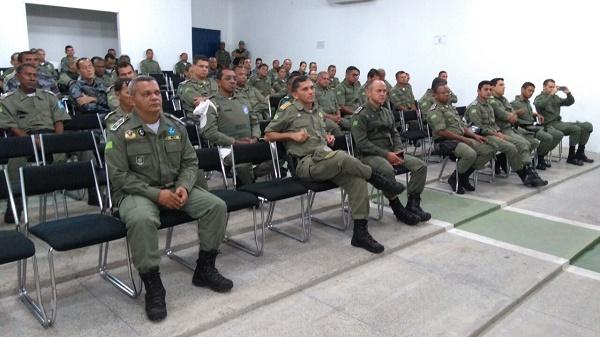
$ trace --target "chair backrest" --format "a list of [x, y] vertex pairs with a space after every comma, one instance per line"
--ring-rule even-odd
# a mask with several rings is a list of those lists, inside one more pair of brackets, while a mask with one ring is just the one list
[[11, 192], [10, 189], [8, 179], [8, 175], [6, 170], [0, 170], [0, 200], [8, 200]]
[[459, 116], [464, 117], [466, 112], [466, 106], [458, 106], [460, 107], [456, 107], [457, 112]]
[[55, 191], [84, 189], [91, 188], [98, 188], [95, 170], [92, 161], [83, 161], [81, 162], [68, 162], [45, 166], [29, 166], [20, 168], [21, 187], [23, 196], [30, 196], [50, 193]]
[[36, 164], [38, 164], [39, 160], [35, 144], [35, 140], [33, 135], [29, 136], [15, 137], [0, 138], [0, 165], [6, 165], [9, 159], [13, 158], [24, 157], [34, 158]]
[[251, 163], [257, 165], [263, 162], [272, 160], [271, 150], [268, 142], [259, 142], [251, 144], [233, 144], [233, 155], [235, 164], [247, 163]]
[[265, 130], [268, 125], [270, 122], [271, 121], [264, 120], [262, 121], [260, 121], [259, 124], [261, 135], [261, 137], [264, 136]]
[[181, 119], [185, 122], [186, 129], [187, 131], [188, 137], [192, 145], [198, 147], [198, 146], [202, 147], [201, 141], [201, 137], [198, 129], [196, 125], [193, 120], [186, 120], [186, 118]]
[[47, 156], [59, 153], [68, 153], [75, 152], [92, 151], [96, 160], [98, 165], [101, 167], [102, 163], [96, 139], [92, 131], [79, 131], [77, 132], [68, 132], [61, 134], [44, 134], [40, 135], [40, 144], [42, 151], [42, 162], [45, 166], [47, 163]]
[[168, 113], [170, 113], [171, 114], [176, 117], [176, 118], [181, 119], [185, 117], [185, 113], [181, 110], [175, 110]]
[[280, 102], [282, 98], [280, 97], [274, 97], [270, 96], [269, 99], [269, 103], [273, 110], [277, 110]]
[[156, 80], [159, 85], [166, 85], [166, 80], [165, 76], [161, 73], [162, 74], [147, 74], [152, 77]]
[[401, 112], [403, 118], [405, 122], [413, 121], [415, 120], [419, 120], [419, 115], [417, 111], [415, 110], [405, 110]]
[[98, 114], [92, 113], [87, 114], [79, 114], [72, 116], [70, 120], [64, 120], [64, 127], [66, 131], [71, 131], [94, 130], [102, 130], [101, 118], [99, 118]]
[[221, 172], [223, 169], [222, 162], [220, 158], [219, 149], [215, 147], [210, 148], [202, 148], [196, 149], [196, 153], [198, 160], [198, 168], [207, 171], [217, 171]]

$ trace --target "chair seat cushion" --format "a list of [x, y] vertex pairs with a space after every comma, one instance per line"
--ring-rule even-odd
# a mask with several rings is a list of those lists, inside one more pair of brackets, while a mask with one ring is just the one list
[[122, 238], [126, 236], [126, 229], [124, 224], [116, 218], [107, 215], [99, 214], [87, 214], [79, 216], [45, 222], [30, 228], [30, 233], [44, 241], [53, 248], [58, 251], [65, 251], [89, 246]]
[[298, 179], [297, 181], [301, 184], [307, 189], [316, 193], [338, 188], [336, 184], [331, 181], [313, 181]]
[[427, 134], [425, 131], [419, 130], [410, 130], [403, 132], [401, 135], [402, 138], [412, 140], [422, 139], [427, 138]]
[[293, 179], [294, 178], [286, 178], [262, 182], [241, 186], [239, 190], [251, 193], [259, 197], [261, 197], [270, 201], [277, 201], [305, 194], [307, 190], [304, 186]]
[[3, 264], [12, 262], [31, 257], [35, 254], [35, 250], [33, 242], [22, 234], [14, 230], [4, 230], [0, 232], [0, 265]]
[[182, 211], [178, 210], [173, 210], [169, 209], [167, 210], [161, 210], [159, 215], [160, 219], [161, 227], [160, 225], [159, 229], [169, 228], [186, 223], [197, 221], [191, 217], [186, 213]]
[[226, 203], [228, 212], [231, 212], [252, 207], [258, 207], [259, 201], [257, 197], [253, 194], [247, 192], [230, 190], [211, 190], [210, 192], [222, 199]]

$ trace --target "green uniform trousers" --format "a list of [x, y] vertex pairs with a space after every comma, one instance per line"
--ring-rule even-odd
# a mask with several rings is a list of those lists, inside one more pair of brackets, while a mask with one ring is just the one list
[[[410, 179], [407, 188], [407, 194], [409, 195], [413, 194], [420, 195], [424, 188], [427, 176], [427, 165], [421, 160], [411, 155], [405, 154], [404, 157], [404, 162], [403, 166], [410, 171]], [[376, 171], [393, 180], [396, 174], [394, 168], [385, 157], [378, 156], [367, 156], [361, 157], [361, 161], [369, 166]], [[385, 197], [392, 200], [398, 196], [384, 193]]]
[[560, 131], [565, 135], [569, 135], [569, 146], [582, 145], [586, 145], [589, 139], [590, 134], [593, 130], [592, 124], [588, 122], [570, 122], [554, 121], [546, 125], [544, 125], [547, 129], [552, 128], [556, 129]]
[[496, 151], [494, 146], [484, 143], [480, 143], [475, 140], [471, 140], [469, 144], [459, 142], [454, 151], [454, 155], [458, 158], [458, 173], [462, 174], [471, 168], [478, 170], [483, 168], [491, 159], [494, 155]]
[[507, 136], [507, 140], [500, 139], [499, 137], [493, 136], [486, 136], [487, 143], [491, 145], [498, 151], [505, 154], [508, 161], [512, 168], [516, 171], [520, 171], [523, 167], [524, 163], [523, 158], [523, 152], [525, 152], [527, 158], [525, 162], [529, 162], [529, 157], [528, 142], [520, 142], [519, 144], [520, 148], [518, 149], [516, 145], [509, 141], [510, 137]]
[[354, 220], [361, 219], [367, 219], [369, 214], [369, 202], [368, 189], [366, 180], [370, 179], [372, 171], [370, 167], [364, 164], [359, 160], [341, 151], [333, 151], [326, 154], [310, 155], [303, 157], [298, 163], [296, 169], [296, 174], [298, 178], [317, 181], [324, 181], [329, 180], [346, 191]]
[[536, 132], [535, 136], [540, 142], [538, 149], [538, 155], [546, 156], [547, 154], [559, 144], [562, 139], [564, 135], [562, 132], [557, 129], [549, 127], [545, 130], [540, 130]]
[[[158, 229], [160, 225], [159, 213], [163, 208], [153, 201], [145, 197], [137, 195], [128, 195], [119, 203], [119, 212], [121, 220], [126, 224], [128, 241], [130, 246], [133, 263], [138, 272], [144, 273], [159, 265], [161, 254], [158, 245]], [[202, 250], [214, 250], [218, 248], [224, 237], [226, 228], [227, 210], [225, 202], [219, 198], [203, 189], [193, 188], [189, 193], [187, 202], [181, 210], [197, 221], [198, 238]]]
[[531, 155], [532, 151], [536, 149], [539, 145], [539, 141], [531, 134], [530, 136], [526, 136], [515, 130], [511, 128], [503, 129], [502, 132], [507, 138], [508, 141], [515, 145], [518, 151], [521, 156], [521, 160], [525, 163], [531, 162]]

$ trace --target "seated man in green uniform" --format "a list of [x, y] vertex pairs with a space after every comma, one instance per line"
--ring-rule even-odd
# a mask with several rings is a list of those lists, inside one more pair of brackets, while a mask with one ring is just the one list
[[350, 130], [350, 119], [354, 112], [361, 104], [360, 94], [361, 90], [361, 85], [359, 81], [360, 72], [359, 69], [354, 66], [350, 66], [346, 69], [345, 78], [336, 88], [336, 96], [340, 109], [343, 120], [341, 124], [342, 128], [346, 130]]
[[369, 199], [367, 181], [375, 187], [389, 194], [400, 194], [404, 189], [403, 185], [386, 177], [343, 151], [334, 151], [328, 146], [333, 144], [335, 137], [325, 133], [325, 124], [321, 115], [314, 107], [314, 90], [312, 81], [305, 76], [298, 76], [292, 83], [291, 91], [294, 98], [293, 102], [288, 102], [282, 105], [265, 131], [265, 138], [269, 141], [282, 142], [295, 164], [295, 174], [297, 178], [318, 181], [331, 181], [342, 188], [347, 192], [354, 222], [354, 232], [351, 242], [353, 246], [363, 248], [373, 253], [381, 253], [384, 249], [383, 245], [374, 240], [368, 231], [367, 221], [369, 213]]
[[180, 58], [178, 62], [175, 64], [174, 69], [174, 74], [178, 75], [183, 76], [183, 75], [186, 65], [190, 64], [188, 61], [188, 54], [184, 52], [180, 54]]
[[119, 103], [116, 109], [107, 114], [104, 119], [105, 123], [106, 129], [110, 129], [113, 124], [124, 116], [132, 112], [134, 107], [132, 98], [129, 94], [128, 85], [130, 80], [125, 80], [119, 78], [112, 87], [116, 98]]
[[195, 108], [201, 103], [217, 93], [218, 87], [216, 81], [209, 79], [208, 74], [209, 65], [208, 60], [204, 55], [198, 55], [194, 57], [192, 66], [190, 70], [191, 79], [183, 82], [179, 86], [177, 90], [177, 94], [181, 101], [182, 108], [186, 115], [191, 116]]
[[158, 62], [154, 60], [153, 59], [154, 54], [152, 49], [147, 49], [146, 52], [146, 59], [140, 62], [140, 72], [143, 74], [161, 74], [162, 72]]
[[[206, 118], [206, 124], [202, 125], [202, 117], [200, 124], [202, 136], [212, 143], [221, 146], [230, 146], [234, 144], [245, 144], [257, 142], [260, 135], [260, 129], [257, 116], [252, 110], [249, 102], [243, 97], [236, 92], [237, 81], [235, 72], [230, 69], [222, 69], [217, 72], [217, 77], [219, 88], [214, 98], [212, 98], [208, 107]], [[235, 167], [240, 186], [251, 183], [255, 180], [252, 164], [239, 164]], [[230, 166], [232, 160], [229, 156], [225, 158], [225, 163]]]
[[245, 69], [240, 66], [236, 66], [234, 70], [236, 77], [237, 84], [236, 87], [236, 94], [248, 102], [252, 111], [259, 121], [263, 121], [270, 120], [269, 109], [267, 100], [256, 87], [253, 86], [248, 83]]
[[387, 96], [387, 88], [384, 82], [380, 80], [375, 80], [367, 84], [366, 91], [368, 99], [367, 103], [359, 108], [358, 112], [353, 116], [352, 125], [352, 133], [355, 149], [361, 161], [390, 179], [395, 179], [395, 167], [403, 166], [411, 172], [411, 177], [407, 187], [408, 200], [407, 208], [404, 208], [397, 195], [386, 193], [385, 195], [397, 219], [409, 225], [415, 225], [420, 221], [428, 221], [432, 216], [428, 213], [423, 211], [420, 206], [420, 197], [425, 185], [427, 174], [427, 168], [424, 162], [417, 158], [407, 154], [402, 150], [400, 136], [395, 124], [394, 118], [390, 110], [383, 107]]
[[330, 78], [328, 72], [323, 71], [318, 74], [315, 89], [315, 94], [318, 105], [324, 113], [326, 127], [326, 131], [337, 137], [343, 135], [344, 133], [341, 129], [340, 125], [342, 122], [341, 112], [337, 100], [335, 90], [330, 87]]
[[486, 137], [474, 133], [470, 128], [466, 126], [454, 107], [450, 103], [451, 93], [444, 81], [434, 81], [432, 91], [434, 95], [434, 101], [428, 113], [428, 124], [432, 129], [433, 137], [436, 147], [448, 154], [453, 154], [458, 160], [458, 168], [449, 177], [448, 182], [452, 189], [459, 194], [464, 194], [465, 190], [470, 191], [476, 190], [469, 182], [470, 175], [476, 170], [483, 168], [486, 163], [490, 161], [496, 151], [495, 147], [488, 144]]
[[335, 76], [336, 74], [337, 69], [335, 65], [329, 65], [327, 69], [330, 79], [330, 87], [331, 89], [335, 89], [340, 83], [339, 79]]
[[[62, 134], [64, 129], [62, 121], [70, 119], [62, 103], [52, 91], [38, 89], [38, 71], [34, 64], [25, 63], [18, 66], [15, 72], [19, 83], [17, 90], [7, 94], [0, 101], [0, 128], [7, 130], [15, 136], [26, 136], [30, 134], [49, 133]], [[8, 172], [12, 182], [18, 182], [18, 168], [26, 164], [27, 158], [15, 158], [8, 161]], [[6, 211], [5, 216], [5, 223], [15, 223], [12, 212]], [[22, 206], [21, 202], [16, 202], [18, 216], [20, 216]]]
[[408, 77], [406, 72], [402, 71], [398, 71], [395, 75], [397, 83], [390, 91], [390, 99], [393, 109], [400, 111], [405, 111], [416, 110], [415, 99], [412, 88], [408, 83]]
[[[572, 94], [568, 88], [564, 86], [556, 86], [555, 80], [548, 79], [543, 82], [543, 91], [535, 98], [534, 103], [537, 110], [544, 118], [543, 124], [546, 130], [556, 129], [569, 136], [569, 152], [567, 162], [568, 163], [580, 166], [584, 163], [593, 163], [593, 159], [588, 158], [585, 154], [585, 147], [593, 130], [592, 124], [588, 122], [563, 122], [560, 113], [560, 107], [573, 105], [575, 100]], [[559, 90], [566, 94], [566, 98], [563, 99], [556, 95]]]
[[[117, 67], [116, 72], [119, 80], [120, 79], [128, 82], [136, 77], [137, 75], [134, 70], [132, 65], [128, 63], [124, 62], [120, 62]], [[108, 92], [107, 96], [109, 108], [113, 110], [118, 108], [120, 104], [119, 99], [116, 94], [115, 85], [111, 85], [108, 89]]]
[[496, 124], [494, 110], [490, 103], [490, 99], [492, 94], [492, 85], [490, 81], [482, 81], [478, 84], [477, 97], [467, 108], [465, 116], [468, 122], [478, 128], [481, 135], [486, 137], [486, 142], [505, 155], [509, 163], [519, 176], [525, 186], [532, 187], [537, 187], [547, 185], [547, 181], [541, 179], [531, 167], [531, 155], [528, 144], [514, 141], [511, 137], [502, 133], [500, 127]]
[[286, 68], [282, 66], [278, 69], [277, 73], [277, 77], [278, 76], [276, 80], [272, 82], [272, 88], [273, 94], [270, 96], [274, 97], [281, 98], [287, 95], [288, 94], [287, 89], [286, 77], [287, 75]]
[[181, 210], [197, 221], [198, 235], [200, 250], [192, 281], [194, 286], [207, 287], [217, 292], [226, 292], [232, 290], [233, 282], [221, 275], [215, 267], [215, 260], [225, 232], [227, 215], [226, 205], [222, 200], [205, 190], [197, 187], [198, 160], [195, 151], [188, 138], [185, 125], [171, 115], [161, 113], [162, 106], [159, 85], [152, 77], [141, 76], [131, 81], [129, 88], [135, 107], [134, 111], [119, 120], [109, 128], [105, 156], [111, 184], [111, 193], [119, 209], [120, 218], [126, 225], [133, 263], [140, 274], [146, 290], [145, 307], [148, 320], [159, 321], [166, 317], [165, 291], [160, 277], [159, 266], [161, 254], [158, 243], [159, 214], [161, 210]]
[[532, 97], [535, 90], [535, 85], [530, 82], [525, 82], [521, 88], [521, 94], [516, 96], [514, 101], [509, 104], [517, 111], [523, 111], [519, 114], [517, 123], [521, 127], [534, 132], [535, 136], [540, 142], [540, 144], [537, 150], [538, 161], [536, 169], [542, 170], [551, 167], [550, 161], [546, 161], [544, 158], [552, 149], [560, 143], [564, 135], [561, 131], [553, 128], [544, 129], [543, 127], [535, 125], [537, 119], [542, 125], [544, 122], [544, 117], [536, 112], [532, 110], [530, 99]]
[[271, 95], [272, 91], [272, 87], [270, 79], [268, 76], [268, 64], [262, 64], [258, 66], [257, 74], [252, 75], [249, 80], [249, 84], [258, 89], [261, 94], [265, 97]]
[[[430, 109], [431, 105], [435, 103], [434, 93], [432, 89], [428, 88], [421, 98], [420, 98], [418, 102], [419, 108], [424, 118], [427, 118], [427, 114]], [[447, 85], [447, 80], [441, 77], [437, 77], [431, 82], [438, 82]], [[457, 98], [449, 88], [451, 97], [449, 103], [451, 104], [457, 102]], [[407, 77], [410, 78], [410, 76]], [[439, 72], [442, 73], [444, 72]]]

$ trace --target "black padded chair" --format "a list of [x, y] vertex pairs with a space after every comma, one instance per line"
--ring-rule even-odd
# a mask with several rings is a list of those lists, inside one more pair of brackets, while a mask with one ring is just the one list
[[[425, 148], [425, 141], [430, 142], [430, 136], [428, 130], [424, 127], [420, 112], [417, 110], [405, 110], [399, 112], [400, 116], [400, 128], [399, 130], [402, 140], [410, 142], [414, 144], [421, 143], [421, 145], [423, 156], [427, 155]], [[409, 128], [409, 123], [412, 121], [416, 121], [418, 124], [418, 129], [413, 129]], [[416, 152], [417, 146], [415, 145], [413, 153], [414, 155]]]
[[[18, 295], [21, 300], [42, 326], [47, 327], [48, 323], [41, 297], [37, 260], [35, 254], [35, 247], [33, 242], [25, 235], [20, 230], [16, 213], [16, 208], [7, 171], [1, 169], [0, 186], [0, 200], [5, 201], [9, 204], [8, 210], [12, 212], [17, 224], [15, 230], [0, 230], [0, 265], [17, 262]], [[27, 269], [26, 260], [32, 258], [32, 263], [36, 292], [36, 300], [31, 298], [25, 286], [25, 281]]]
[[[226, 233], [225, 243], [237, 248], [254, 256], [259, 256], [263, 254], [264, 240], [264, 212], [259, 200], [255, 195], [247, 192], [227, 189], [227, 181], [224, 177], [223, 181], [226, 188], [222, 189], [213, 189], [209, 191], [226, 202], [228, 215], [233, 212], [250, 208], [253, 213], [254, 243], [254, 247], [250, 247], [246, 244], [240, 241], [233, 239], [229, 233]], [[219, 153], [219, 148], [205, 148], [197, 149], [196, 152], [198, 158], [199, 168], [207, 172], [216, 171], [220, 173], [225, 177], [225, 173], [224, 166]], [[257, 223], [257, 209], [260, 209], [261, 217], [261, 222]]]
[[[301, 242], [306, 242], [310, 236], [310, 221], [305, 216], [306, 203], [308, 195], [308, 190], [301, 184], [292, 177], [282, 178], [277, 151], [277, 147], [276, 143], [259, 142], [252, 144], [237, 144], [233, 146], [232, 156], [232, 164], [235, 178], [235, 164], [250, 163], [254, 165], [258, 165], [267, 161], [272, 161], [274, 169], [273, 174], [274, 178], [270, 180], [241, 186], [238, 190], [251, 193], [258, 197], [261, 207], [268, 202], [269, 207], [266, 219], [264, 224], [267, 228], [285, 236], [292, 238]], [[301, 202], [301, 231], [300, 235], [294, 234], [280, 228], [272, 221], [273, 215], [277, 201], [293, 198], [300, 196]]]
[[63, 122], [65, 131], [77, 131], [94, 130], [98, 130], [103, 131], [103, 119], [101, 115], [95, 114], [80, 114], [72, 116], [70, 120], [66, 120]]
[[43, 241], [49, 246], [48, 257], [52, 295], [50, 314], [46, 314], [48, 324], [51, 325], [55, 322], [57, 314], [57, 290], [54, 266], [54, 251], [63, 252], [95, 245], [99, 245], [100, 253], [98, 268], [99, 274], [121, 291], [133, 298], [139, 296], [141, 290], [135, 284], [130, 260], [128, 243], [126, 239], [129, 275], [132, 286], [128, 285], [108, 272], [107, 265], [107, 254], [109, 242], [126, 237], [126, 229], [124, 224], [114, 217], [104, 214], [101, 201], [99, 207], [100, 212], [96, 213], [62, 218], [57, 220], [43, 221], [35, 225], [30, 225], [28, 208], [27, 197], [37, 195], [42, 195], [58, 191], [94, 188], [99, 200], [101, 200], [93, 162], [88, 162], [61, 163], [45, 166], [20, 167], [20, 175], [22, 191], [25, 225], [29, 233]]

